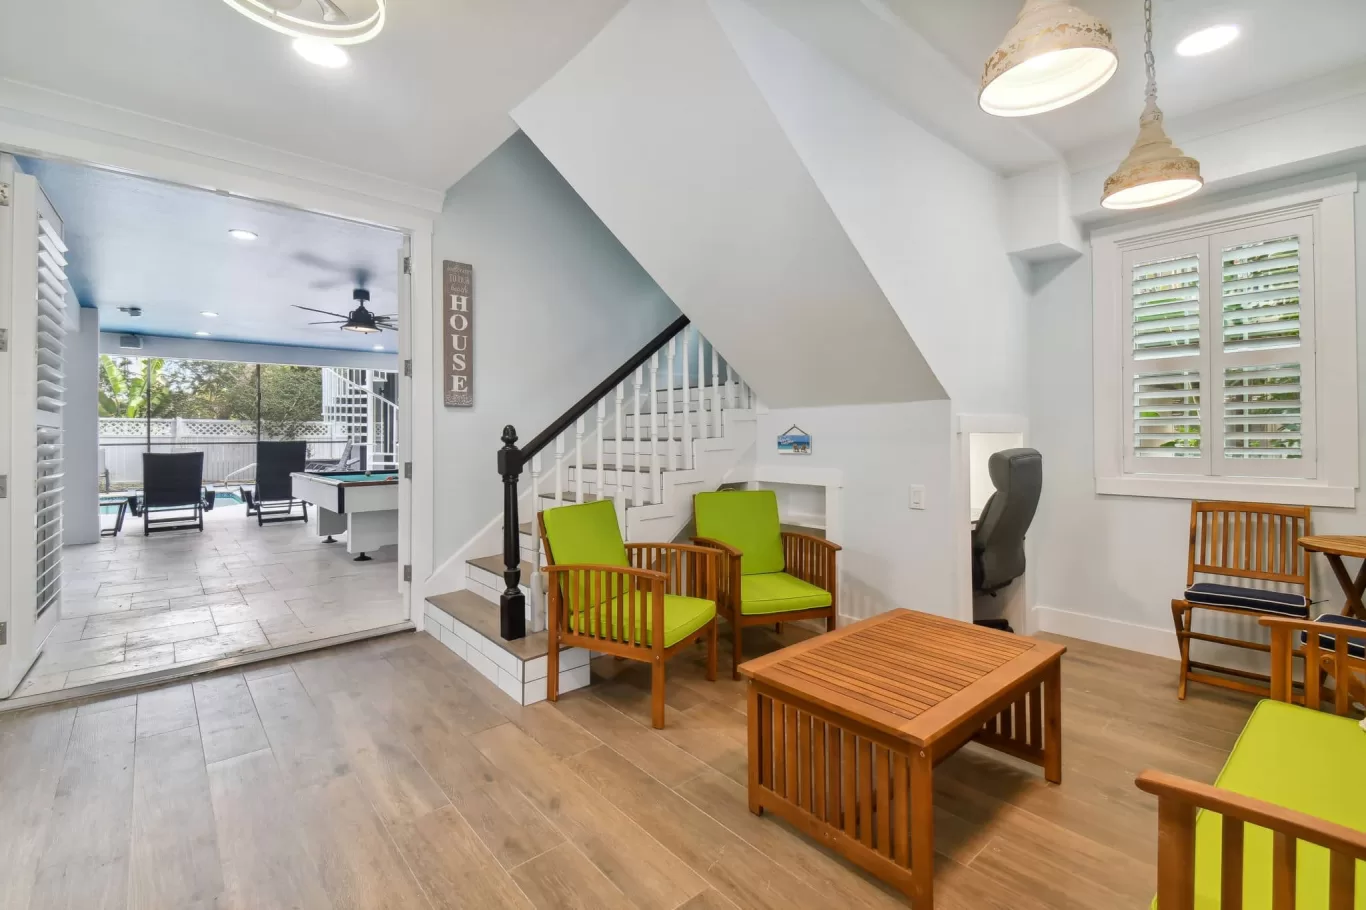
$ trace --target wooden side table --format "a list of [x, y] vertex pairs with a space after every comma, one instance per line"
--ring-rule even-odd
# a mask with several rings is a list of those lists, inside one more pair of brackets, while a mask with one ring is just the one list
[[[1366, 607], [1363, 603], [1363, 595], [1366, 591], [1366, 536], [1326, 535], [1314, 535], [1299, 538], [1298, 545], [1307, 552], [1318, 552], [1325, 556], [1346, 598], [1342, 611], [1343, 615], [1366, 619]], [[1354, 579], [1348, 572], [1343, 562], [1344, 556], [1363, 560]]]
[[1064, 647], [909, 610], [895, 610], [745, 663], [740, 668], [748, 683], [748, 785], [750, 810], [757, 814], [769, 810], [909, 896], [915, 910], [933, 908], [934, 830], [933, 767], [971, 739], [1043, 767], [1047, 781], [1062, 782], [1060, 661]]

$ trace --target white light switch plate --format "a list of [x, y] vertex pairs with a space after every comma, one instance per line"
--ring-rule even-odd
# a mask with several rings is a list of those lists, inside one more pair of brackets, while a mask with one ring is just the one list
[[913, 510], [923, 510], [926, 508], [925, 504], [926, 490], [923, 485], [912, 485], [910, 488], [910, 500], [909, 507]]

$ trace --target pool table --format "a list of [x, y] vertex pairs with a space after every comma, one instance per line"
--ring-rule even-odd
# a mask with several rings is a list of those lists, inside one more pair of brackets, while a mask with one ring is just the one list
[[318, 534], [326, 536], [326, 542], [333, 542], [335, 534], [347, 533], [347, 553], [357, 554], [356, 561], [370, 560], [367, 552], [386, 545], [396, 545], [398, 541], [398, 479], [397, 470], [362, 472], [296, 472], [291, 474], [293, 497], [316, 505], [318, 517]]

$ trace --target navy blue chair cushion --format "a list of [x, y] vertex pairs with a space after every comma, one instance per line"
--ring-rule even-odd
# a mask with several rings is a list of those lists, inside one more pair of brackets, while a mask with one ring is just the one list
[[[1326, 623], [1344, 626], [1358, 631], [1362, 637], [1350, 636], [1348, 640], [1348, 651], [1351, 656], [1362, 659], [1366, 659], [1366, 621], [1338, 614], [1324, 614], [1317, 617], [1316, 622]], [[1334, 635], [1319, 633], [1319, 647], [1332, 652], [1336, 647]], [[1307, 633], [1302, 630], [1299, 634], [1299, 640], [1302, 647], [1307, 645]]]
[[1186, 589], [1185, 598], [1188, 602], [1208, 605], [1232, 607], [1307, 619], [1309, 602], [1303, 594], [1294, 594], [1213, 583], [1196, 583]]

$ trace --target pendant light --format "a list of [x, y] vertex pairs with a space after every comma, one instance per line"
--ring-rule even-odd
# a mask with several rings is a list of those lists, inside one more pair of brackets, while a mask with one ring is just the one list
[[300, 10], [300, 0], [223, 0], [233, 9], [267, 28], [296, 39], [323, 42], [334, 45], [352, 45], [364, 43], [378, 35], [385, 25], [387, 0], [342, 0], [356, 15], [349, 14], [334, 0], [308, 0]]
[[1146, 101], [1139, 123], [1139, 134], [1129, 154], [1105, 183], [1101, 203], [1104, 208], [1119, 210], [1139, 209], [1164, 204], [1192, 195], [1203, 186], [1199, 162], [1185, 154], [1171, 142], [1163, 126], [1163, 116], [1156, 102], [1155, 60], [1152, 50], [1152, 0], [1144, 0], [1145, 16], [1145, 62], [1147, 74]]
[[986, 113], [1008, 117], [1027, 116], [1063, 107], [1094, 92], [1109, 80], [1119, 65], [1110, 29], [1099, 20], [1065, 0], [1025, 0], [1016, 22], [985, 64], [978, 104]]

